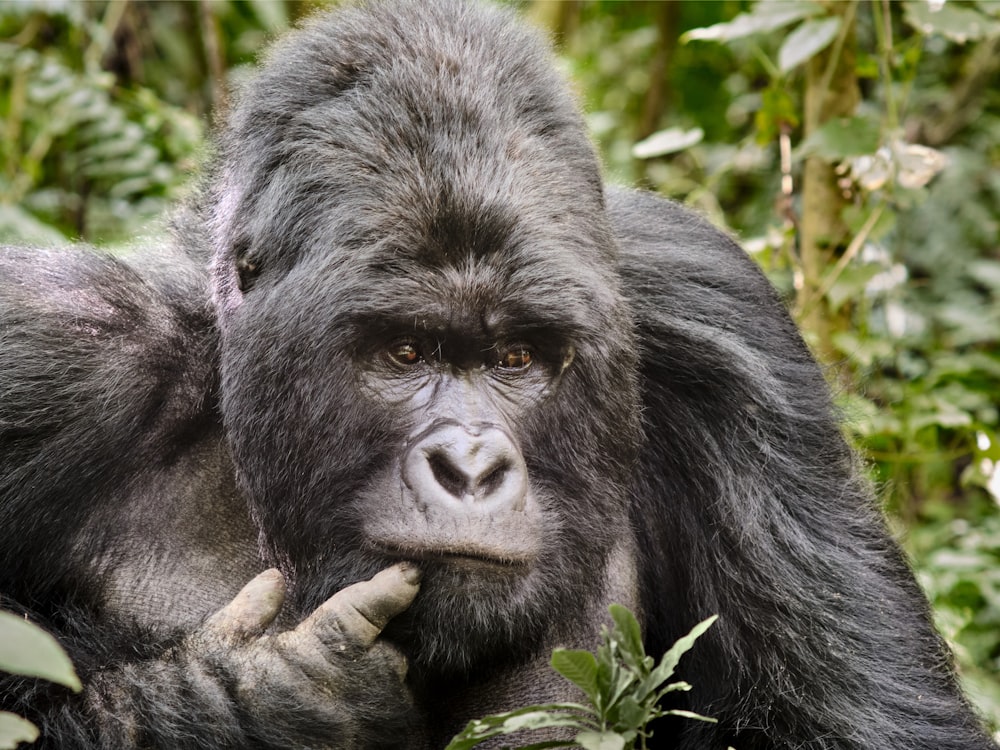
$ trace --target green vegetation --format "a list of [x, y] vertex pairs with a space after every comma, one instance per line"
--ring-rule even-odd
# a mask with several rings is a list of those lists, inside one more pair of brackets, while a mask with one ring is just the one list
[[622, 750], [647, 747], [646, 740], [653, 735], [647, 724], [667, 714], [703, 721], [715, 720], [686, 711], [661, 709], [658, 704], [667, 693], [690, 690], [690, 684], [680, 681], [668, 683], [682, 657], [715, 621], [715, 616], [699, 624], [665, 653], [658, 664], [645, 653], [639, 625], [632, 613], [621, 605], [611, 605], [609, 609], [614, 625], [611, 629], [603, 627], [602, 642], [595, 654], [584, 650], [555, 649], [551, 662], [552, 668], [582, 691], [588, 703], [562, 703], [527, 707], [473, 721], [444, 750], [469, 750], [481, 742], [497, 736], [551, 728], [569, 729], [575, 732], [573, 741], [551, 740], [521, 747], [521, 750], [543, 747], [581, 747], [587, 750]]
[[[65, 652], [52, 636], [31, 623], [8, 612], [0, 611], [0, 671], [47, 679], [66, 686], [75, 691], [80, 691], [82, 687]], [[13, 750], [21, 742], [33, 742], [38, 736], [38, 730], [33, 724], [14, 714], [0, 711], [0, 750]]]

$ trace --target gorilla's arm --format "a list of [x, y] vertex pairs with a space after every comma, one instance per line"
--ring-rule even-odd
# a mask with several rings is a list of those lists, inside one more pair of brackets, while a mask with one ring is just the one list
[[401, 656], [375, 638], [387, 619], [408, 606], [416, 591], [415, 572], [392, 567], [370, 581], [344, 589], [295, 628], [261, 635], [282, 604], [283, 580], [265, 572], [238, 595], [236, 591], [260, 569], [255, 535], [233, 485], [232, 468], [214, 411], [215, 335], [202, 272], [184, 255], [149, 251], [138, 266], [85, 248], [51, 252], [0, 247], [0, 606], [29, 615], [56, 635], [69, 652], [86, 687], [79, 697], [43, 682], [0, 676], [0, 707], [25, 715], [43, 728], [39, 747], [287, 747], [288, 743], [351, 746], [359, 735], [384, 748], [411, 741], [412, 706], [401, 678]]
[[191, 633], [177, 635], [176, 640], [152, 643], [135, 630], [117, 632], [77, 626], [77, 638], [61, 637], [75, 658], [85, 684], [82, 695], [72, 698], [39, 682], [9, 679], [1, 682], [5, 708], [26, 714], [41, 727], [40, 748], [146, 748], [171, 749], [237, 747], [274, 748], [296, 747], [422, 748], [413, 702], [405, 685], [406, 663], [400, 652], [377, 639], [387, 622], [409, 606], [418, 590], [419, 569], [400, 564], [382, 571], [372, 579], [342, 589], [293, 629], [265, 635], [284, 601], [284, 580], [277, 570], [268, 570], [256, 577], [229, 603]]
[[824, 379], [767, 280], [736, 244], [685, 209], [647, 195], [617, 192], [609, 195], [612, 218], [623, 253], [622, 271], [640, 331], [647, 443], [636, 488], [636, 525], [640, 532], [641, 566], [650, 652], [659, 653], [694, 623], [678, 619], [684, 613], [722, 616], [684, 662], [685, 678], [695, 685], [689, 700], [697, 711], [719, 718], [719, 725], [684, 722], [679, 747], [802, 748], [801, 738], [815, 738], [809, 748], [991, 748], [954, 682], [947, 649], [932, 628], [926, 604], [901, 553], [892, 540], [840, 432]]

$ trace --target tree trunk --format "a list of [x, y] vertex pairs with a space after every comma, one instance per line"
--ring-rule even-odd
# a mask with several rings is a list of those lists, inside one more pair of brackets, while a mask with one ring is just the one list
[[[831, 363], [836, 358], [831, 336], [843, 321], [828, 309], [819, 295], [823, 273], [833, 258], [843, 251], [849, 240], [848, 231], [840, 216], [847, 202], [838, 186], [834, 166], [817, 157], [809, 157], [805, 163], [802, 182], [802, 200], [799, 247], [802, 269], [802, 285], [797, 291], [797, 311], [815, 353], [822, 362]], [[857, 4], [827, 0], [824, 4], [830, 14], [840, 16], [846, 26], [842, 45], [835, 42], [808, 61], [806, 68], [804, 125], [806, 137], [831, 119], [852, 116], [860, 100], [860, 93], [855, 69], [856, 47], [854, 24], [854, 10]]]

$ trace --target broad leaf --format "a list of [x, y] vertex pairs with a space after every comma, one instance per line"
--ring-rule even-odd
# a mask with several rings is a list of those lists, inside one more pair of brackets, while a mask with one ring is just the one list
[[[868, 282], [884, 271], [880, 265], [873, 263], [862, 265], [852, 265], [842, 270], [827, 292], [827, 301], [831, 310], [838, 310], [847, 300], [863, 298]], [[829, 273], [835, 273], [832, 269]]]
[[[581, 728], [587, 726], [595, 726], [592, 719], [588, 714], [592, 713], [591, 709], [580, 704], [568, 703], [557, 703], [538, 706], [532, 706], [471, 721], [464, 730], [454, 737], [445, 750], [469, 750], [485, 740], [519, 731], [557, 727]], [[571, 743], [554, 744], [542, 743], [541, 747], [551, 747], [566, 746]]]
[[700, 128], [694, 128], [690, 130], [685, 130], [675, 127], [656, 132], [633, 146], [632, 151], [633, 158], [646, 159], [682, 151], [700, 142], [704, 136], [704, 131]]
[[22, 675], [44, 678], [66, 686], [78, 692], [83, 688], [66, 653], [53, 637], [37, 626], [11, 613], [0, 611], [0, 670]]
[[836, 37], [840, 30], [842, 20], [838, 17], [825, 18], [808, 20], [790, 33], [779, 50], [779, 66], [782, 71], [787, 72], [809, 59], [827, 47]]
[[801, 0], [782, 1], [776, 0], [765, 0], [756, 4], [751, 12], [738, 14], [731, 22], [717, 24], [709, 27], [692, 29], [681, 36], [681, 40], [685, 43], [692, 40], [707, 40], [725, 42], [757, 34], [765, 33], [782, 28], [805, 18], [820, 14], [824, 10], [818, 4]]
[[619, 734], [614, 732], [604, 732], [586, 731], [578, 734], [575, 739], [575, 742], [586, 750], [623, 750], [625, 746], [625, 738]]
[[645, 653], [641, 631], [639, 624], [633, 613], [623, 606], [615, 604], [609, 606], [609, 611], [620, 636], [622, 649], [635, 656], [637, 660], [641, 660]]
[[551, 659], [551, 666], [560, 674], [582, 690], [590, 700], [596, 703], [596, 698], [598, 693], [597, 674], [598, 670], [597, 661], [593, 653], [581, 650], [555, 649]]
[[0, 712], [0, 750], [14, 750], [22, 742], [32, 743], [39, 737], [39, 730], [30, 722], [11, 713]]
[[950, 2], [933, 11], [925, 1], [920, 2], [908, 2], [904, 4], [906, 22], [925, 35], [940, 34], [953, 41], [962, 44], [968, 41], [982, 39], [1000, 35], [1000, 21], [989, 17], [972, 8], [960, 6]]
[[650, 718], [648, 714], [647, 706], [641, 703], [632, 695], [627, 695], [622, 698], [617, 707], [617, 714], [615, 723], [618, 728], [628, 727], [629, 728], [638, 728], [643, 727]]

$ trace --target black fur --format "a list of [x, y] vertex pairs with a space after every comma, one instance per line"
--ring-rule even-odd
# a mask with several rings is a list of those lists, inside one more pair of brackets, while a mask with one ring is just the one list
[[[840, 434], [822, 376], [763, 276], [732, 241], [683, 209], [648, 195], [604, 190], [582, 121], [542, 42], [500, 10], [449, 2], [368, 5], [320, 16], [278, 44], [230, 119], [200, 202], [179, 215], [175, 247], [118, 259], [92, 250], [0, 252], [0, 588], [4, 604], [52, 628], [70, 650], [87, 688], [80, 697], [27, 680], [7, 680], [0, 704], [41, 724], [43, 748], [439, 747], [470, 718], [529, 702], [571, 699], [545, 665], [553, 645], [594, 646], [608, 601], [622, 600], [640, 612], [649, 652], [658, 653], [708, 614], [722, 616], [682, 665], [694, 688], [683, 704], [720, 721], [662, 723], [652, 743], [656, 748], [981, 748], [992, 747], [956, 686], [946, 648], [931, 627], [926, 605]], [[406, 480], [407, 460], [428, 433], [469, 430], [502, 453], [502, 472], [525, 472], [527, 488], [512, 501], [459, 507]], [[357, 649], [334, 632], [305, 644], [287, 635], [334, 593], [402, 560], [414, 560], [424, 574], [419, 593], [372, 648]], [[283, 611], [266, 633], [234, 635], [209, 617], [267, 565], [279, 567], [290, 587]], [[507, 351], [531, 353], [530, 368], [502, 366]], [[430, 450], [434, 481], [458, 483]], [[412, 367], [392, 358], [401, 345], [421, 355]], [[409, 676], [400, 683], [398, 651], [409, 659]]]

